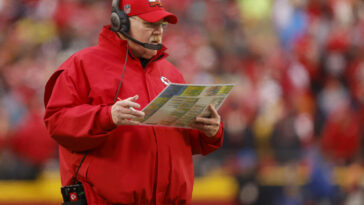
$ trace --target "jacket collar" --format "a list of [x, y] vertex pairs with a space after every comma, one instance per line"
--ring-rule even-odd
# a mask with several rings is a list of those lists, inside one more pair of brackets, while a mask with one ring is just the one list
[[[125, 52], [127, 41], [119, 38], [116, 33], [111, 30], [111, 25], [108, 25], [103, 27], [101, 32], [100, 32], [98, 45], [101, 47], [105, 48], [118, 55], [125, 55]], [[157, 54], [150, 59], [150, 63], [151, 62], [157, 61], [164, 58], [168, 56], [168, 55], [165, 51], [168, 49], [163, 45], [161, 50], [158, 50]], [[132, 54], [129, 49], [129, 56], [134, 59], [138, 59]]]

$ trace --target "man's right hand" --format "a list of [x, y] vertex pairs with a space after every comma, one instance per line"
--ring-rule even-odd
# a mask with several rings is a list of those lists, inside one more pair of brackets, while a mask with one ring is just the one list
[[112, 119], [115, 125], [137, 125], [141, 123], [139, 121], [135, 121], [134, 119], [139, 118], [144, 118], [145, 114], [144, 112], [133, 109], [136, 108], [140, 108], [139, 104], [135, 102], [138, 98], [138, 95], [133, 96], [126, 99], [117, 101], [114, 105], [112, 105], [111, 111]]

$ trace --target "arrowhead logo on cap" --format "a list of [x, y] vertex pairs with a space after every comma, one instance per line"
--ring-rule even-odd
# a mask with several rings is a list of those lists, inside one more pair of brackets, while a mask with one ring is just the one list
[[162, 4], [161, 0], [149, 0], [149, 3], [151, 7], [158, 6], [158, 7], [162, 7]]

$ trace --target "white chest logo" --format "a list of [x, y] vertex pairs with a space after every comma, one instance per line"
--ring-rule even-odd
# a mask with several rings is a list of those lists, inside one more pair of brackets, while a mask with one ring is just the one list
[[160, 78], [163, 83], [168, 86], [171, 82], [170, 80], [163, 76]]

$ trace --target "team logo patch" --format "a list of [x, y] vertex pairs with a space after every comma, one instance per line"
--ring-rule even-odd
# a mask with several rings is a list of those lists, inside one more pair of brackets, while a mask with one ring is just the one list
[[70, 198], [70, 200], [71, 202], [78, 201], [77, 193], [75, 192], [73, 192], [69, 194]]
[[163, 76], [159, 79], [164, 83], [164, 84], [168, 86], [171, 82], [170, 80]]
[[128, 14], [131, 12], [131, 5], [130, 4], [126, 4], [124, 7], [124, 11], [127, 15]]
[[156, 6], [161, 7], [162, 7], [162, 3], [161, 0], [149, 0], [149, 5], [152, 7]]

